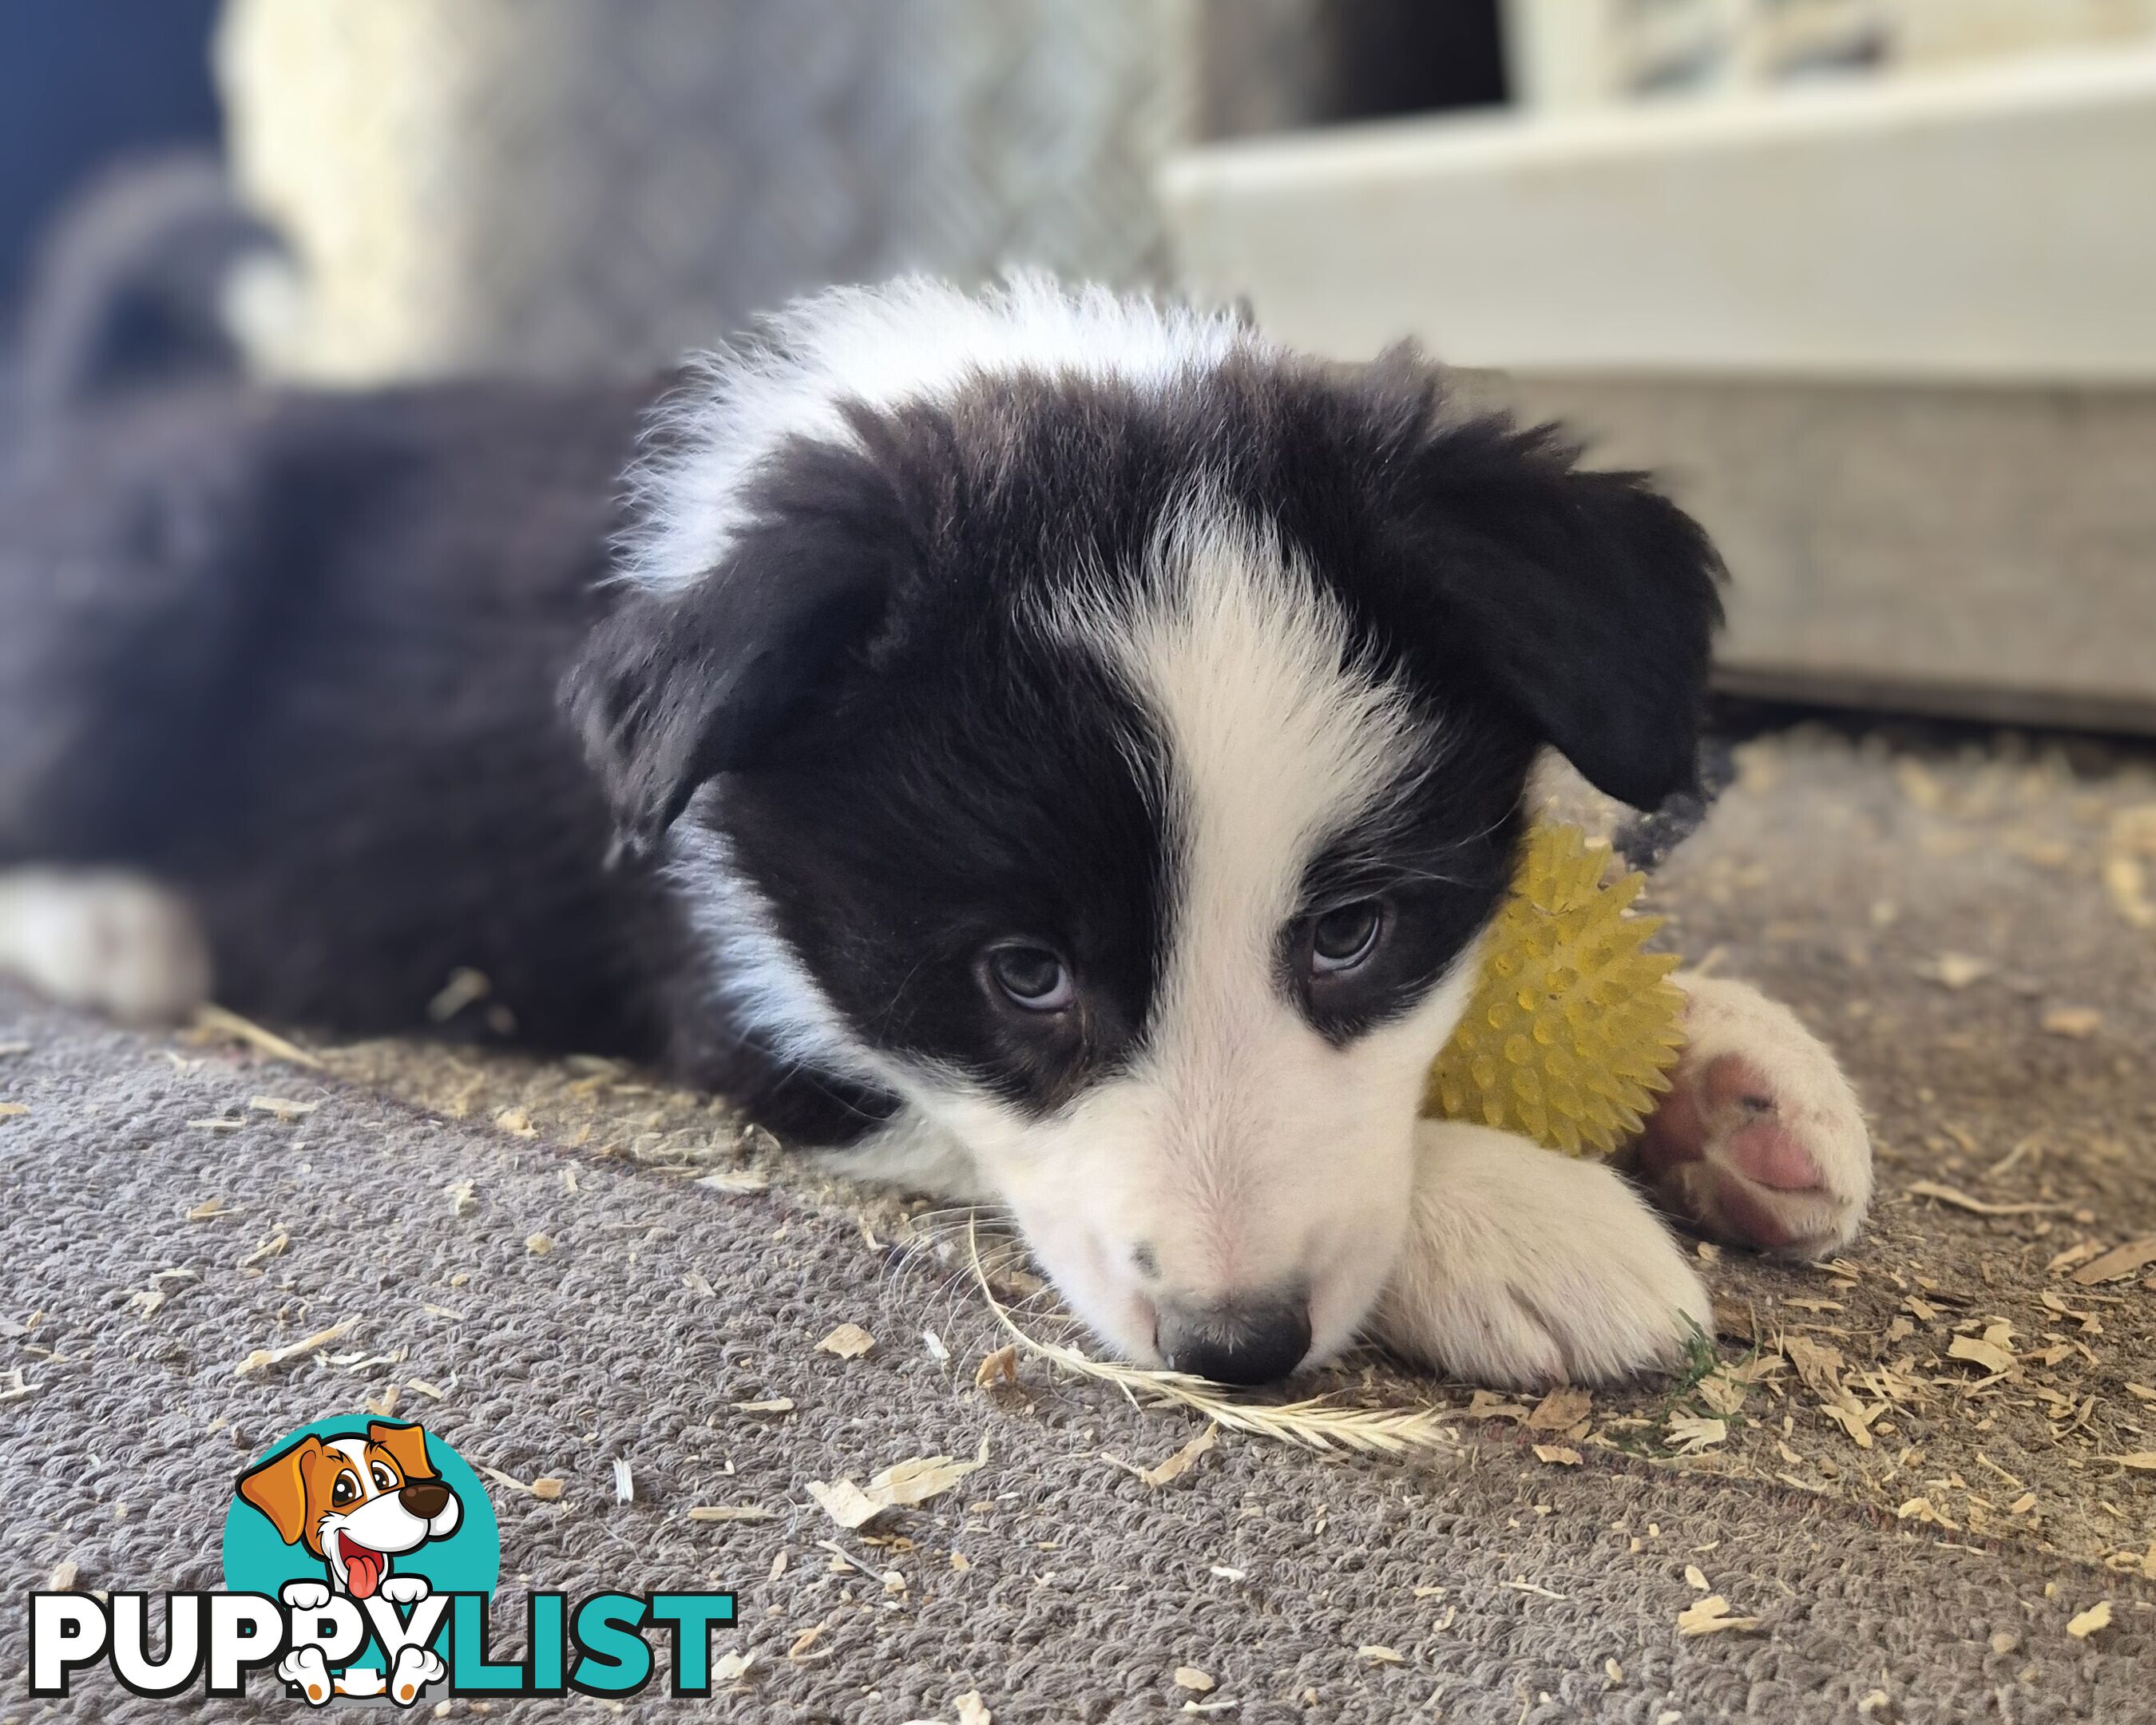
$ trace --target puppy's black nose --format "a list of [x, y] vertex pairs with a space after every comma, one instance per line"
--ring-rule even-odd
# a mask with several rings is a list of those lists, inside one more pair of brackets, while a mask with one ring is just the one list
[[408, 1481], [399, 1490], [398, 1496], [402, 1507], [423, 1520], [430, 1520], [445, 1507], [450, 1495], [448, 1486], [437, 1481]]
[[1299, 1291], [1289, 1295], [1250, 1298], [1206, 1307], [1162, 1304], [1158, 1309], [1155, 1344], [1171, 1368], [1234, 1385], [1260, 1385], [1285, 1377], [1298, 1365], [1309, 1350], [1312, 1335], [1307, 1295]]

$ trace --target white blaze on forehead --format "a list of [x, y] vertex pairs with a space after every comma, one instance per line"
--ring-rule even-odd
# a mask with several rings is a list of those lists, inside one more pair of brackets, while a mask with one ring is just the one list
[[1304, 873], [1323, 846], [1361, 817], [1387, 806], [1433, 757], [1432, 738], [1404, 691], [1380, 678], [1358, 651], [1346, 614], [1270, 528], [1201, 496], [1170, 518], [1154, 545], [1152, 569], [1135, 608], [1096, 597], [1072, 626], [1117, 666], [1160, 729], [1165, 760], [1164, 814], [1172, 858], [1168, 949], [1148, 1027], [1147, 1076], [1163, 1088], [1168, 1113], [1162, 1123], [1194, 1199], [1228, 1204], [1251, 1168], [1247, 1146], [1269, 1132], [1250, 1113], [1272, 1106], [1262, 1070], [1290, 1042], [1317, 1039], [1285, 992], [1279, 970], [1282, 930], [1301, 911]]
[[1096, 288], [1065, 289], [1045, 275], [1025, 271], [978, 295], [922, 276], [870, 288], [840, 287], [799, 300], [769, 321], [757, 343], [706, 356], [700, 376], [660, 426], [669, 449], [644, 463], [634, 479], [639, 526], [623, 546], [625, 578], [652, 590], [669, 591], [692, 582], [715, 562], [747, 519], [742, 493], [761, 465], [790, 437], [852, 446], [857, 439], [844, 410], [855, 403], [880, 410], [948, 398], [981, 377], [1030, 375], [1159, 387], [1262, 341], [1224, 313], [1205, 313]]
[[1176, 862], [1168, 1004], [1187, 1006], [1250, 982], [1254, 965], [1270, 993], [1279, 931], [1299, 910], [1303, 873], [1320, 848], [1358, 818], [1388, 803], [1430, 759], [1431, 738], [1404, 691], [1377, 675], [1358, 649], [1344, 610], [1269, 526], [1202, 496], [1172, 516], [1156, 539], [1149, 579], [1134, 609], [1096, 598], [1066, 622], [1115, 664], [1152, 716], [1165, 744], [1167, 826]]

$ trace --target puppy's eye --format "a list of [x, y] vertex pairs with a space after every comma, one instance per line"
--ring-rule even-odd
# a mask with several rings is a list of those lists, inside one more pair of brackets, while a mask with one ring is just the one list
[[357, 1499], [360, 1495], [360, 1488], [357, 1477], [348, 1471], [340, 1471], [332, 1485], [331, 1501], [333, 1505], [346, 1504]]
[[386, 1464], [377, 1461], [372, 1464], [371, 1473], [373, 1482], [378, 1490], [387, 1491], [398, 1489], [399, 1483], [396, 1476]]
[[1075, 988], [1068, 968], [1058, 954], [1046, 947], [1021, 943], [994, 947], [984, 957], [983, 968], [994, 988], [1011, 1003], [1029, 1012], [1050, 1013], [1065, 1009], [1075, 1001]]
[[1355, 969], [1367, 961], [1378, 945], [1385, 925], [1384, 906], [1379, 900], [1364, 900], [1339, 906], [1312, 920], [1311, 926], [1311, 961], [1312, 973], [1318, 977], [1337, 975]]

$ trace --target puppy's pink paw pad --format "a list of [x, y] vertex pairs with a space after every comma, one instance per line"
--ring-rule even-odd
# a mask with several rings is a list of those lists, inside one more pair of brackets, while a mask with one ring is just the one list
[[1761, 1185], [1777, 1191], [1792, 1192], [1814, 1190], [1825, 1183], [1818, 1161], [1795, 1136], [1777, 1125], [1761, 1123], [1742, 1127], [1728, 1139], [1722, 1158], [1728, 1168]]

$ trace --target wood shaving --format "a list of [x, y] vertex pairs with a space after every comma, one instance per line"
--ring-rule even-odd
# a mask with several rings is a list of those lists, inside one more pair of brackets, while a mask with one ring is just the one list
[[986, 1464], [988, 1442], [984, 1432], [976, 1458], [962, 1461], [947, 1455], [914, 1458], [892, 1465], [871, 1478], [865, 1489], [846, 1476], [832, 1482], [810, 1481], [804, 1483], [810, 1496], [839, 1526], [852, 1532], [892, 1508], [916, 1507], [942, 1493]]
[[1524, 1426], [1530, 1430], [1567, 1432], [1590, 1415], [1593, 1394], [1587, 1389], [1565, 1386], [1550, 1391], [1525, 1419]]
[[2101, 1455], [2097, 1459], [2136, 1471], [2156, 1471], [2156, 1450], [2119, 1454]]
[[565, 1481], [557, 1477], [540, 1477], [526, 1482], [506, 1472], [480, 1463], [478, 1470], [505, 1488], [530, 1495], [542, 1501], [558, 1501], [562, 1494]]
[[750, 1676], [757, 1656], [754, 1652], [745, 1654], [731, 1650], [720, 1655], [713, 1663], [712, 1674], [717, 1681], [728, 1684], [739, 1683]]
[[2071, 1619], [2066, 1626], [2067, 1635], [2078, 1640], [2086, 1640], [2111, 1625], [2112, 1620], [2112, 1604], [2107, 1599], [2099, 1602]]
[[2151, 1235], [2107, 1251], [2076, 1270], [2071, 1279], [2079, 1286], [2090, 1286], [2110, 1281], [2123, 1279], [2156, 1261], [2156, 1235]]
[[1142, 1467], [1104, 1451], [1101, 1458], [1136, 1476], [1148, 1486], [1160, 1487], [1186, 1474], [1217, 1442], [1218, 1427], [1210, 1425], [1160, 1463], [1150, 1468]]
[[731, 1404], [737, 1412], [764, 1414], [784, 1414], [794, 1411], [795, 1404], [792, 1399], [782, 1397], [765, 1399], [739, 1402]]
[[852, 1360], [865, 1355], [875, 1347], [875, 1337], [859, 1324], [849, 1322], [839, 1324], [817, 1343], [816, 1348], [844, 1360]]
[[1208, 1693], [1217, 1686], [1216, 1680], [1203, 1669], [1190, 1666], [1177, 1667], [1171, 1680], [1176, 1686], [1200, 1693]]
[[535, 1232], [526, 1238], [524, 1244], [526, 1250], [533, 1255], [543, 1256], [556, 1250], [557, 1242], [549, 1235], [543, 1232]]
[[191, 1029], [199, 1040], [238, 1040], [280, 1060], [314, 1070], [322, 1070], [323, 1063], [316, 1056], [291, 1042], [222, 1007], [208, 1004], [198, 1009]]
[[1668, 1423], [1667, 1433], [1671, 1446], [1678, 1455], [1695, 1455], [1709, 1447], [1727, 1442], [1729, 1426], [1723, 1419], [1681, 1414], [1673, 1416]]
[[249, 1098], [248, 1106], [250, 1111], [271, 1115], [279, 1123], [289, 1123], [304, 1118], [317, 1111], [321, 1105], [318, 1101], [300, 1101], [265, 1096], [254, 1096]]
[[2016, 1357], [2011, 1350], [1989, 1339], [1956, 1336], [1949, 1343], [1948, 1353], [1950, 1358], [1983, 1366], [1995, 1378], [2005, 1377], [2016, 1370]]
[[23, 1368], [16, 1366], [0, 1373], [0, 1404], [10, 1403], [28, 1398], [37, 1393], [37, 1387], [26, 1382]]
[[185, 1214], [185, 1219], [192, 1222], [211, 1220], [240, 1213], [239, 1209], [229, 1206], [223, 1196], [206, 1200], [189, 1209]]
[[1929, 1497], [1920, 1496], [1906, 1501], [1897, 1507], [1896, 1513], [1899, 1519], [1913, 1519], [1923, 1523], [1938, 1526], [1951, 1532], [1961, 1532], [1958, 1525], [1938, 1511]]
[[500, 1111], [495, 1117], [494, 1123], [497, 1127], [520, 1137], [531, 1138], [538, 1136], [538, 1129], [524, 1110], [512, 1107]]
[[19, 1117], [28, 1115], [30, 1111], [27, 1105], [17, 1102], [0, 1102], [0, 1119]]
[[1946, 951], [1928, 963], [1921, 963], [1915, 967], [1916, 973], [1924, 979], [1933, 981], [1950, 990], [1959, 991], [1992, 974], [1997, 967], [1990, 961], [1970, 955]]
[[2092, 1035], [2104, 1024], [2102, 1011], [2092, 1008], [2061, 1007], [2045, 1012], [2040, 1021], [2041, 1028], [2048, 1034], [2068, 1038], [2084, 1039]]
[[1524, 1405], [1507, 1399], [1497, 1393], [1486, 1389], [1476, 1389], [1471, 1393], [1469, 1407], [1462, 1412], [1461, 1417], [1471, 1420], [1504, 1418], [1523, 1421], [1531, 1416], [1532, 1410]]
[[1537, 1444], [1532, 1446], [1532, 1452], [1538, 1460], [1547, 1464], [1570, 1466], [1578, 1466], [1583, 1465], [1584, 1458], [1578, 1450], [1565, 1445]]
[[969, 1691], [957, 1697], [953, 1703], [957, 1725], [993, 1725], [993, 1715], [978, 1691]]
[[1704, 1573], [1696, 1565], [1687, 1564], [1684, 1573], [1686, 1584], [1698, 1593], [1706, 1594], [1711, 1591], [1710, 1584]]
[[789, 1645], [786, 1656], [789, 1661], [798, 1661], [804, 1656], [824, 1632], [827, 1625], [821, 1622], [800, 1633]]
[[1405, 1656], [1392, 1647], [1376, 1644], [1364, 1644], [1358, 1647], [1358, 1656], [1371, 1662], [1391, 1665], [1400, 1665], [1405, 1662]]
[[235, 1260], [235, 1267], [244, 1270], [254, 1268], [260, 1264], [281, 1255], [290, 1247], [290, 1235], [284, 1229], [279, 1229], [251, 1251]]
[[1691, 1638], [1723, 1632], [1756, 1632], [1762, 1620], [1757, 1616], [1732, 1616], [1727, 1599], [1720, 1594], [1709, 1594], [1684, 1609], [1677, 1616], [1677, 1628], [1681, 1637]]
[[347, 1319], [279, 1348], [254, 1350], [234, 1368], [234, 1376], [244, 1378], [264, 1369], [274, 1368], [308, 1355], [341, 1338], [356, 1327], [356, 1321]]
[[2148, 893], [2146, 872], [2140, 862], [2130, 855], [2115, 855], [2106, 859], [2102, 873], [2105, 886], [2116, 913], [2131, 926], [2141, 929], [2156, 928], [2156, 901], [2152, 901]]
[[67, 1559], [63, 1561], [54, 1568], [48, 1581], [48, 1591], [62, 1593], [73, 1591], [79, 1574], [79, 1566], [74, 1559]]
[[453, 1215], [461, 1218], [473, 1214], [477, 1208], [474, 1181], [467, 1178], [450, 1182], [444, 1189], [444, 1194], [449, 1201]]
[[1912, 1196], [1928, 1197], [1974, 1214], [1989, 1217], [1999, 1217], [2045, 1213], [2066, 1209], [2063, 1204], [2041, 1202], [1998, 1204], [1979, 1199], [1953, 1188], [1925, 1179], [1910, 1183], [1905, 1189]]
[[1008, 1343], [985, 1355], [977, 1367], [973, 1379], [976, 1389], [987, 1389], [998, 1382], [1012, 1383], [1016, 1382], [1019, 1352], [1016, 1343]]
[[690, 1507], [685, 1513], [689, 1521], [700, 1523], [764, 1522], [777, 1519], [776, 1512], [769, 1509], [751, 1506], [698, 1505]]
[[1740, 1409], [1748, 1393], [1748, 1387], [1723, 1371], [1717, 1370], [1701, 1380], [1695, 1389], [1698, 1399], [1712, 1414], [1726, 1417], [1735, 1414]]
[[486, 998], [492, 991], [491, 981], [484, 973], [469, 967], [459, 967], [451, 971], [443, 988], [429, 1001], [425, 1012], [431, 1023], [444, 1024], [468, 1007]]

